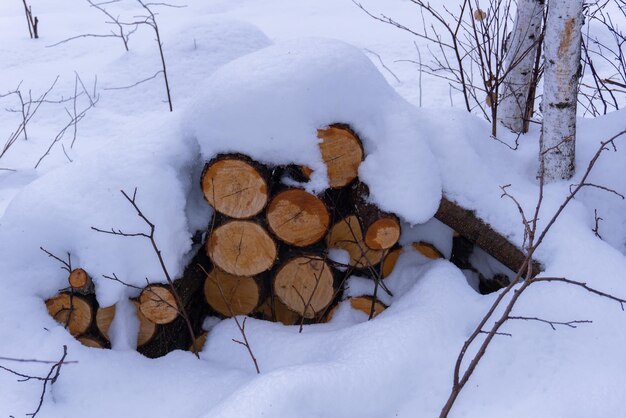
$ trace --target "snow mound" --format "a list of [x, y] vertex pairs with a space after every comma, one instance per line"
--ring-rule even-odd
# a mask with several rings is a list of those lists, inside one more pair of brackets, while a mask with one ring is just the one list
[[189, 134], [198, 139], [203, 159], [207, 160], [219, 153], [236, 152], [247, 154], [261, 162], [275, 164], [298, 163], [315, 169], [307, 189], [320, 192], [328, 186], [325, 169], [318, 146], [317, 129], [338, 122], [347, 123], [355, 130], [363, 141], [366, 157], [359, 171], [360, 178], [369, 186], [372, 200], [383, 209], [397, 213], [410, 223], [422, 223], [431, 218], [438, 206], [441, 193], [441, 183], [437, 166], [425, 138], [419, 136], [420, 128], [414, 109], [392, 89], [368, 58], [359, 50], [342, 42], [323, 39], [303, 39], [269, 47], [229, 63], [216, 72], [201, 89], [202, 93], [188, 118]]

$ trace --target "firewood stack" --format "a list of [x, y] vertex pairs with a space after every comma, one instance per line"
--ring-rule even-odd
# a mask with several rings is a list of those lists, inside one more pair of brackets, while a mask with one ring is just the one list
[[[321, 153], [326, 165], [330, 188], [319, 195], [311, 194], [302, 188], [286, 186], [283, 181], [285, 177], [306, 182], [312, 171], [306, 167], [283, 166], [275, 167], [265, 166], [241, 154], [219, 155], [207, 164], [202, 175], [201, 185], [206, 200], [215, 210], [206, 241], [206, 253], [213, 265], [205, 281], [204, 294], [209, 307], [223, 316], [242, 315], [255, 315], [264, 319], [292, 324], [302, 321], [309, 323], [325, 321], [330, 309], [341, 297], [343, 284], [348, 275], [357, 273], [380, 281], [383, 257], [397, 244], [400, 234], [400, 223], [397, 216], [382, 211], [368, 202], [368, 187], [358, 179], [358, 168], [364, 156], [362, 144], [354, 132], [345, 125], [335, 125], [318, 131]], [[345, 265], [329, 258], [329, 249], [346, 250], [350, 261]]]
[[69, 332], [83, 344], [89, 347], [104, 348], [111, 348], [107, 332], [112, 319], [111, 309], [100, 308], [95, 296], [95, 287], [87, 272], [80, 267], [71, 271], [68, 277], [68, 289], [55, 297], [46, 301], [47, 310], [56, 321], [64, 325]]
[[[241, 154], [220, 154], [206, 164], [200, 182], [205, 199], [215, 211], [207, 230], [206, 238], [181, 277], [174, 281], [172, 286], [165, 284], [150, 284], [133, 301], [140, 326], [137, 341], [138, 352], [150, 357], [158, 357], [176, 349], [200, 350], [207, 336], [201, 325], [208, 314], [222, 318], [245, 315], [290, 325], [329, 321], [342, 297], [346, 279], [351, 275], [370, 278], [385, 289], [382, 280], [390, 274], [402, 249], [398, 244], [401, 231], [400, 220], [395, 214], [384, 212], [369, 202], [368, 186], [358, 179], [358, 168], [365, 155], [359, 137], [347, 126], [338, 124], [318, 131], [321, 154], [326, 164], [329, 188], [317, 196], [303, 189], [285, 184], [305, 184], [312, 172], [307, 166], [267, 166]], [[83, 269], [71, 271], [68, 290], [45, 302], [50, 314], [84, 344], [91, 347], [110, 348], [109, 329], [115, 314], [115, 306], [104, 308], [98, 306], [92, 281]], [[373, 296], [348, 298], [351, 307], [374, 317], [387, 307]], [[429, 243], [415, 243], [414, 248], [430, 258], [444, 257]], [[331, 249], [345, 250], [345, 263], [330, 258]]]

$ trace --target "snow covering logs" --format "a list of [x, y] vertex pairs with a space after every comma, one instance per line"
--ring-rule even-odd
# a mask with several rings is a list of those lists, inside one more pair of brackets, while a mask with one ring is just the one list
[[[195, 351], [201, 349], [208, 335], [202, 326], [208, 316], [222, 318], [243, 315], [290, 325], [325, 322], [335, 315], [338, 303], [344, 299], [352, 309], [363, 312], [371, 319], [382, 312], [387, 306], [376, 298], [377, 291], [389, 291], [383, 280], [391, 274], [401, 253], [407, 249], [400, 246], [401, 224], [397, 215], [383, 211], [370, 202], [368, 187], [358, 177], [359, 166], [364, 157], [363, 147], [357, 135], [347, 125], [337, 124], [318, 131], [321, 154], [326, 166], [329, 188], [315, 196], [299, 186], [305, 186], [312, 172], [308, 167], [294, 165], [268, 166], [241, 154], [221, 154], [207, 162], [199, 180], [203, 196], [214, 211], [202, 243], [195, 248], [195, 253], [182, 275], [170, 285], [157, 283], [148, 284], [132, 301], [138, 323], [137, 350], [147, 357], [155, 358], [177, 349]], [[99, 307], [93, 282], [85, 270], [79, 268], [71, 271], [68, 278], [69, 287], [45, 303], [49, 313], [83, 344], [90, 347], [111, 348], [109, 330], [116, 313], [116, 306]], [[371, 295], [344, 295], [347, 279], [352, 275], [372, 279]], [[443, 253], [430, 242], [420, 241], [408, 245], [427, 259], [445, 258]], [[452, 261], [462, 268], [471, 268], [469, 257], [472, 243], [468, 241], [466, 246], [453, 246]], [[445, 201], [438, 214], [441, 219], [455, 212]], [[472, 220], [456, 218], [458, 228], [467, 229]], [[479, 244], [482, 229], [478, 228], [468, 239]], [[515, 259], [508, 265], [517, 263], [513, 249], [505, 254]], [[459, 251], [468, 246], [468, 251]]]

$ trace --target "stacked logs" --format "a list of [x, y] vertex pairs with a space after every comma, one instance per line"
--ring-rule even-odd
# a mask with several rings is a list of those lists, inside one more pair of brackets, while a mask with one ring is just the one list
[[[136, 350], [148, 357], [159, 357], [177, 349], [199, 352], [208, 336], [201, 326], [207, 316], [222, 318], [245, 315], [290, 325], [329, 321], [342, 298], [346, 279], [352, 275], [371, 278], [376, 285], [386, 289], [383, 280], [391, 274], [401, 253], [407, 249], [398, 245], [401, 232], [400, 219], [394, 214], [385, 212], [370, 203], [367, 185], [358, 179], [358, 168], [364, 157], [363, 147], [357, 135], [347, 125], [337, 124], [318, 131], [321, 154], [326, 164], [329, 188], [317, 196], [304, 189], [312, 171], [304, 166], [266, 166], [242, 154], [220, 154], [205, 165], [200, 182], [205, 199], [214, 208], [214, 215], [208, 226], [205, 240], [196, 246], [194, 256], [181, 277], [166, 284], [149, 284], [133, 301], [139, 326]], [[68, 289], [46, 302], [49, 313], [83, 344], [91, 347], [110, 348], [109, 329], [116, 312], [115, 306], [101, 308], [96, 300], [93, 282], [84, 269], [71, 270]], [[474, 243], [490, 242], [495, 233], [479, 219], [444, 199], [436, 216], [451, 227], [461, 229], [470, 239], [456, 236], [451, 260], [464, 269]], [[373, 318], [387, 307], [374, 296], [346, 297], [350, 307]], [[445, 258], [443, 254], [429, 242], [416, 242], [409, 246], [429, 259]], [[512, 268], [519, 264], [520, 252], [503, 238], [506, 250], [499, 259]], [[341, 262], [330, 257], [337, 248], [347, 255]], [[462, 250], [468, 242], [470, 253]], [[302, 187], [286, 186], [299, 183]]]
[[[208, 313], [208, 309], [204, 301], [202, 291], [205, 270], [210, 263], [201, 250], [188, 266], [181, 278], [173, 281], [173, 286], [165, 284], [152, 284], [144, 287], [137, 298], [131, 299], [139, 326], [137, 336], [137, 350], [145, 356], [153, 358], [162, 356], [176, 349], [188, 349], [194, 346], [194, 341], [203, 336], [202, 323]], [[68, 280], [69, 286], [58, 295], [46, 301], [48, 313], [84, 345], [96, 348], [111, 348], [109, 330], [116, 313], [116, 306], [100, 307], [96, 298], [93, 282], [85, 270], [79, 268], [71, 271]], [[176, 294], [182, 303], [182, 309], [177, 301]], [[196, 344], [196, 352], [202, 347]], [[180, 315], [184, 311], [187, 315]]]
[[71, 271], [68, 277], [68, 288], [53, 298], [46, 301], [46, 306], [49, 313], [56, 321], [64, 325], [67, 330], [83, 344], [89, 347], [104, 348], [111, 348], [108, 336], [108, 329], [112, 319], [112, 309], [100, 307], [95, 296], [95, 288], [92, 280], [84, 269], [78, 268]]
[[[400, 224], [398, 217], [380, 210], [368, 202], [368, 187], [358, 179], [358, 168], [364, 157], [363, 147], [357, 135], [346, 125], [334, 125], [318, 131], [321, 153], [326, 165], [330, 188], [319, 195], [311, 194], [303, 188], [286, 186], [283, 180], [286, 176], [304, 185], [312, 172], [307, 166], [266, 166], [242, 154], [219, 155], [206, 164], [200, 181], [205, 200], [215, 209], [205, 240], [181, 277], [168, 284], [149, 284], [133, 301], [140, 326], [137, 341], [137, 351], [149, 357], [158, 357], [176, 349], [199, 350], [207, 337], [201, 323], [209, 315], [222, 318], [243, 315], [289, 324], [306, 324], [325, 321], [332, 315], [332, 309], [341, 299], [344, 284], [348, 276], [355, 273], [378, 280], [382, 279], [383, 258], [398, 247]], [[115, 315], [115, 306], [103, 308], [98, 305], [91, 279], [83, 269], [75, 269], [68, 277], [70, 288], [46, 302], [49, 313], [84, 344], [91, 347], [110, 348], [109, 329]], [[386, 306], [375, 299], [353, 298], [350, 303], [357, 309], [369, 312], [367, 306], [375, 304], [376, 314]], [[346, 265], [329, 258], [329, 249], [344, 249], [350, 257]]]
[[[326, 165], [330, 188], [319, 195], [311, 194], [303, 188], [284, 185], [283, 178], [290, 177], [294, 180], [306, 180], [312, 172], [306, 167], [272, 167], [261, 164], [241, 154], [220, 155], [205, 165], [201, 181], [204, 197], [215, 211], [206, 242], [206, 253], [213, 265], [205, 280], [204, 293], [207, 304], [222, 316], [253, 315], [287, 324], [320, 322], [326, 320], [331, 307], [341, 298], [343, 284], [348, 275], [356, 273], [380, 280], [383, 257], [396, 245], [400, 236], [400, 223], [397, 216], [382, 211], [368, 202], [368, 187], [358, 179], [358, 169], [364, 155], [362, 144], [356, 134], [345, 125], [334, 125], [318, 131], [321, 153]], [[346, 266], [329, 258], [329, 249], [345, 250], [350, 257]]]

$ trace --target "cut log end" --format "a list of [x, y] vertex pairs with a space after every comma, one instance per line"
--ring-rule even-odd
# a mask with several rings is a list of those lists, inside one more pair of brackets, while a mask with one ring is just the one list
[[95, 348], [104, 349], [105, 347], [101, 342], [94, 338], [89, 337], [85, 336], [82, 336], [77, 338], [80, 343], [85, 346], [91, 348]]
[[356, 297], [350, 298], [350, 303], [352, 308], [360, 311], [364, 313], [369, 316], [372, 312], [373, 307], [373, 313], [372, 317], [376, 317], [378, 315], [386, 309], [386, 305], [370, 296], [362, 296], [360, 297]]
[[208, 332], [204, 331], [200, 335], [196, 336], [194, 343], [193, 343], [189, 346], [188, 351], [193, 352], [197, 352], [197, 353], [201, 352], [206, 342], [208, 336]]
[[108, 332], [113, 320], [115, 315], [116, 309], [115, 305], [104, 308], [98, 308], [96, 312], [96, 324], [98, 329], [103, 336], [108, 340], [109, 336]]
[[178, 315], [178, 309], [175, 297], [171, 290], [166, 287], [157, 285], [150, 285], [143, 290], [139, 298], [139, 308], [142, 314], [150, 321], [156, 324], [166, 324], [172, 322]]
[[402, 247], [389, 252], [386, 256], [383, 261], [382, 268], [382, 275], [383, 279], [391, 275], [397, 263], [398, 258], [399, 258], [403, 251]]
[[137, 338], [137, 346], [139, 347], [145, 344], [151, 340], [154, 336], [156, 332], [157, 325], [146, 318], [143, 314], [139, 308], [139, 302], [133, 301], [136, 310], [136, 314], [139, 321], [139, 328]]
[[277, 255], [277, 249], [276, 244], [263, 227], [251, 221], [230, 221], [213, 230], [207, 242], [207, 254], [216, 266], [226, 272], [236, 276], [253, 276], [269, 269], [275, 262]]
[[350, 265], [359, 268], [369, 268], [381, 262], [384, 252], [370, 248], [365, 244], [361, 227], [358, 219], [355, 215], [351, 215], [333, 225], [327, 237], [327, 244], [329, 248], [337, 248], [342, 249], [348, 252], [350, 256]]
[[93, 317], [93, 310], [90, 304], [85, 300], [78, 296], [64, 293], [46, 301], [46, 306], [49, 313], [54, 319], [67, 328], [71, 335], [76, 336], [84, 333], [91, 325]]
[[328, 230], [330, 220], [330, 216], [325, 204], [317, 197], [301, 189], [288, 189], [275, 196], [270, 203], [267, 212], [267, 218], [270, 229], [281, 240], [289, 244], [300, 247], [311, 245], [321, 240]]
[[433, 245], [427, 242], [422, 241], [412, 244], [412, 248], [428, 258], [433, 259], [440, 259], [445, 258], [443, 254]]
[[385, 250], [394, 246], [398, 241], [400, 237], [401, 228], [399, 223], [395, 218], [389, 217], [380, 219], [372, 223], [366, 231], [365, 242], [368, 247], [375, 250]]
[[90, 278], [85, 270], [81, 268], [76, 269], [72, 270], [68, 278], [69, 285], [74, 289], [78, 289], [85, 288], [90, 282]]
[[205, 198], [217, 211], [227, 216], [239, 219], [247, 218], [257, 215], [266, 205], [268, 198], [268, 186], [265, 179], [259, 171], [249, 163], [232, 157], [218, 160], [206, 167], [202, 177], [202, 187]]
[[204, 291], [205, 298], [208, 304], [216, 311], [222, 315], [229, 317], [239, 315], [247, 315], [253, 311], [260, 303], [260, 288], [253, 277], [235, 276], [214, 268], [209, 274], [205, 280]]
[[[377, 299], [375, 299], [371, 296], [360, 296], [358, 297], [351, 297], [346, 300], [350, 302], [350, 305], [352, 309], [360, 311], [369, 316], [372, 311], [373, 306], [373, 312], [372, 319], [378, 315], [388, 307]], [[338, 304], [329, 311], [329, 312], [326, 318], [326, 322], [331, 321], [337, 310], [339, 306]]]
[[291, 259], [281, 266], [274, 279], [274, 291], [276, 296], [291, 310], [307, 318], [313, 318], [324, 310], [332, 301], [335, 291], [333, 286], [334, 278], [329, 266], [321, 257], [313, 256], [300, 256]]
[[262, 305], [258, 308], [258, 312], [262, 315], [263, 319], [282, 323], [284, 325], [293, 325], [297, 323], [300, 318], [299, 314], [291, 310], [277, 298], [268, 297]]
[[322, 140], [320, 147], [322, 157], [326, 164], [330, 188], [340, 188], [346, 186], [358, 176], [358, 169], [360, 164], [363, 159], [363, 149], [360, 141], [350, 130], [336, 126], [332, 126], [326, 129], [318, 129], [318, 137]]

